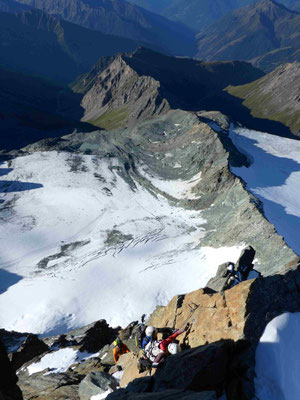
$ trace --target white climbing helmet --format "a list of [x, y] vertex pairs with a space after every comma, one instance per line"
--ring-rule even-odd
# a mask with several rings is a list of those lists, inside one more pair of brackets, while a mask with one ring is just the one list
[[177, 354], [179, 351], [179, 345], [176, 343], [170, 343], [168, 346], [168, 352], [171, 354]]
[[145, 331], [146, 336], [151, 337], [152, 337], [152, 336], [154, 333], [156, 329], [154, 329], [156, 328], [152, 326], [148, 326]]

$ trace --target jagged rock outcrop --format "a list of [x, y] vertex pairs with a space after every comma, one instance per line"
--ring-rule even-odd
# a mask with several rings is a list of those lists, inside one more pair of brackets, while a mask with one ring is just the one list
[[175, 109], [179, 108], [189, 110], [213, 109], [218, 111], [223, 103], [223, 90], [226, 86], [249, 82], [262, 76], [262, 72], [243, 62], [207, 63], [185, 58], [172, 58], [145, 48], [139, 48], [135, 51], [127, 54], [120, 54], [110, 58], [102, 58], [90, 72], [78, 78], [72, 85], [74, 91], [84, 94], [81, 105], [85, 110], [84, 121], [89, 121], [96, 125], [107, 129], [111, 129], [121, 126], [131, 126], [150, 117], [156, 116], [167, 112], [170, 108]]
[[0, 396], [1, 400], [23, 400], [22, 394], [17, 384], [18, 379], [14, 370], [11, 364], [7, 355], [6, 350], [1, 340], [0, 341], [0, 366], [1, 370], [0, 389]]
[[101, 349], [106, 345], [111, 343], [116, 335], [117, 329], [111, 328], [105, 320], [99, 320], [83, 327], [69, 331], [67, 334], [50, 337], [43, 339], [48, 346], [52, 348], [62, 347], [75, 346], [81, 351], [86, 351], [90, 353], [95, 353]]

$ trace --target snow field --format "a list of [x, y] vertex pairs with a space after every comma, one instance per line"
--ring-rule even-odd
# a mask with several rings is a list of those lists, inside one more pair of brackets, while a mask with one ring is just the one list
[[275, 227], [278, 233], [283, 236], [287, 244], [300, 256], [300, 243], [298, 239], [300, 234], [300, 141], [284, 138], [261, 132], [238, 128], [237, 130], [231, 126], [230, 137], [237, 148], [249, 158], [252, 163], [249, 167], [236, 168], [235, 166], [231, 168], [232, 172], [239, 176], [246, 182], [248, 190], [261, 200], [264, 206], [264, 212], [267, 218]]
[[[43, 186], [36, 189], [2, 194], [2, 199], [11, 204], [2, 223], [6, 233], [0, 240], [1, 268], [10, 274], [16, 274], [23, 279], [10, 286], [5, 287], [0, 297], [0, 325], [8, 330], [25, 331], [46, 335], [55, 335], [102, 318], [106, 319], [112, 326], [125, 325], [145, 314], [151, 313], [157, 305], [165, 305], [175, 295], [188, 292], [204, 286], [215, 273], [219, 264], [228, 261], [236, 261], [243, 247], [213, 249], [197, 247], [204, 234], [202, 226], [203, 220], [199, 212], [185, 210], [170, 204], [163, 196], [154, 196], [138, 184], [135, 192], [117, 173], [117, 159], [103, 160], [91, 155], [80, 155], [61, 152], [43, 152], [20, 157], [14, 160], [9, 173], [0, 179], [17, 182], [25, 188], [29, 181]], [[20, 228], [20, 220], [25, 222]]]
[[50, 371], [46, 372], [45, 375], [52, 373], [59, 373], [66, 372], [70, 366], [76, 362], [79, 362], [99, 355], [99, 353], [92, 354], [85, 352], [81, 352], [72, 348], [64, 348], [54, 352], [44, 355], [39, 362], [31, 364], [27, 368], [29, 375], [39, 372], [43, 371], [49, 367]]
[[257, 400], [298, 400], [300, 392], [300, 382], [299, 378], [300, 370], [300, 350], [299, 343], [300, 321], [300, 313], [284, 313], [271, 321], [267, 326], [261, 338], [256, 351], [256, 379], [255, 384]]

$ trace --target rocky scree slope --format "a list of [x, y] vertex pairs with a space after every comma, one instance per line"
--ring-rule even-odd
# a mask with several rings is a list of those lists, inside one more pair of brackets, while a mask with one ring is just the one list
[[71, 82], [76, 76], [89, 70], [96, 61], [102, 56], [108, 56], [121, 51], [133, 51], [141, 42], [93, 31], [47, 14], [39, 10], [31, 10], [13, 14], [0, 12], [0, 64], [6, 67], [65, 83]]
[[227, 89], [229, 93], [244, 100], [243, 104], [250, 110], [252, 115], [259, 118], [265, 118], [279, 121], [288, 126], [294, 134], [300, 134], [300, 62], [285, 64], [279, 67], [265, 76], [255, 81], [248, 84], [234, 87], [230, 87]]
[[217, 23], [202, 31], [197, 35], [198, 47], [197, 58], [204, 59], [209, 61], [216, 60], [229, 60], [236, 59], [249, 61], [253, 60], [254, 65], [267, 71], [274, 69], [281, 63], [295, 59], [299, 61], [299, 56], [300, 40], [299, 35], [300, 15], [297, 11], [293, 11], [288, 9], [282, 5], [271, 0], [262, 0], [257, 3], [237, 10], [226, 16]]
[[111, 58], [102, 58], [90, 72], [78, 78], [72, 85], [73, 90], [84, 95], [81, 105], [85, 110], [84, 121], [89, 121], [98, 126], [108, 129], [131, 124], [165, 113], [171, 108], [175, 109], [179, 108], [187, 110], [214, 109], [220, 109], [225, 101], [222, 90], [229, 84], [235, 85], [252, 81], [262, 76], [262, 72], [243, 62], [205, 63], [190, 59], [169, 57], [145, 48], [139, 48], [132, 53], [117, 55]]
[[90, 29], [99, 31], [108, 34], [126, 37], [131, 39], [150, 43], [174, 55], [189, 56], [194, 56], [196, 49], [193, 34], [188, 28], [182, 25], [155, 14], [122, 0], [101, 0], [97, 1], [89, 0], [17, 0], [18, 3], [42, 10], [47, 13]]

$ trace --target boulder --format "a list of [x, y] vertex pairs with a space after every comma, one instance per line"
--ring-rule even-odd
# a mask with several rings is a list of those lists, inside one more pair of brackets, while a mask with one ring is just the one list
[[44, 374], [44, 372], [29, 375], [24, 373], [19, 375], [19, 384], [25, 400], [52, 400], [65, 399], [69, 398], [73, 400], [79, 400], [78, 394], [78, 385], [84, 376], [73, 373], [52, 373]]
[[219, 292], [224, 290], [228, 288], [228, 284], [229, 274], [228, 268], [232, 265], [234, 266], [234, 264], [230, 262], [227, 262], [220, 265], [219, 266], [215, 277], [211, 278], [208, 282], [206, 286], [209, 289], [213, 292]]
[[107, 324], [105, 320], [99, 320], [83, 327], [75, 329], [71, 331], [64, 335], [60, 335], [44, 338], [43, 341], [52, 349], [74, 346], [78, 346], [80, 351], [86, 351], [91, 353], [95, 353], [102, 349], [106, 345], [110, 344], [113, 340], [117, 334], [117, 329], [113, 329]]
[[[218, 292], [226, 290], [232, 287], [234, 280], [233, 274], [229, 273], [229, 268], [232, 268], [235, 276], [239, 276], [239, 280], [243, 281], [247, 279], [250, 271], [252, 271], [254, 266], [253, 261], [256, 253], [252, 246], [248, 246], [244, 248], [236, 264], [229, 262], [219, 265], [217, 272], [215, 276], [209, 280], [206, 286], [207, 292]], [[257, 271], [257, 277], [259, 274]]]
[[109, 390], [117, 390], [117, 383], [115, 379], [110, 375], [106, 373], [101, 371], [95, 372], [90, 372], [82, 381], [79, 386], [79, 392], [78, 390], [80, 400], [90, 400], [91, 397], [105, 392]]
[[167, 390], [162, 392], [144, 393], [135, 393], [127, 391], [123, 389], [122, 390], [118, 390], [107, 396], [106, 400], [217, 400], [216, 392], [210, 391], [198, 392], [179, 390]]
[[22, 394], [17, 384], [18, 379], [14, 370], [8, 357], [4, 345], [0, 340], [0, 366], [1, 370], [0, 389], [0, 400], [23, 400]]
[[47, 345], [35, 335], [29, 334], [24, 341], [16, 351], [10, 354], [10, 358], [13, 366], [15, 370], [19, 369], [22, 365], [36, 357], [48, 351], [49, 349]]

